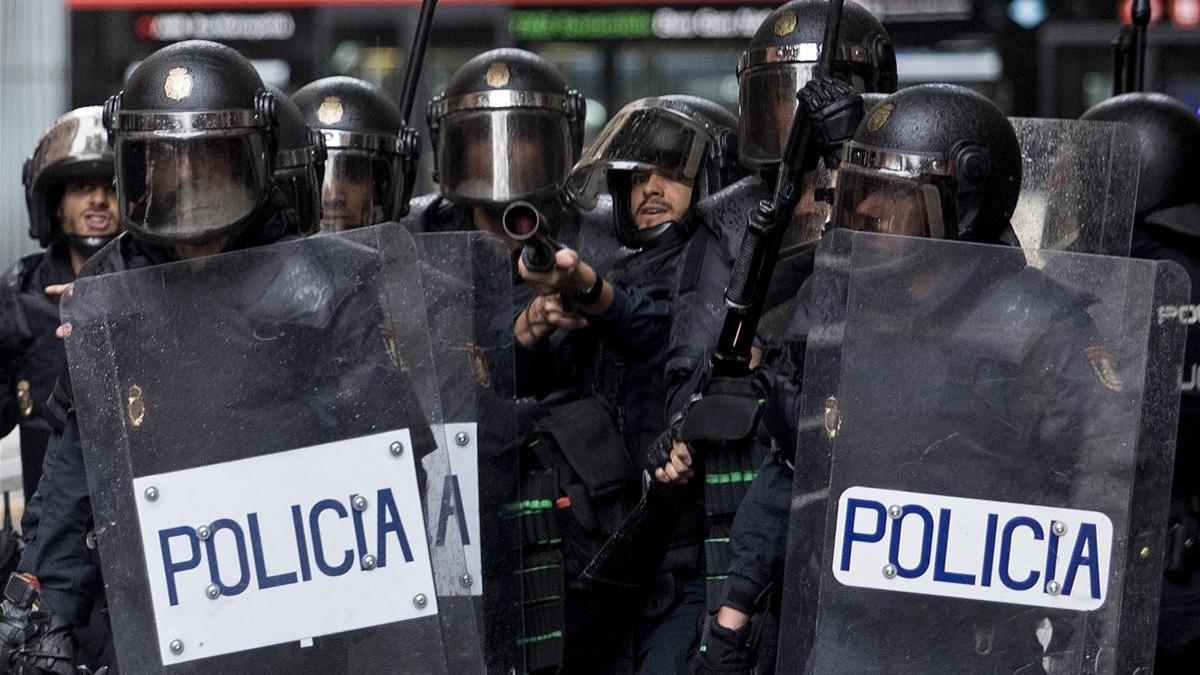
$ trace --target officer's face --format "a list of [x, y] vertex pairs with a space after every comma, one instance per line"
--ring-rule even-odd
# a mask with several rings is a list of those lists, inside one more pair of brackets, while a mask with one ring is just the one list
[[686, 214], [691, 203], [693, 185], [667, 176], [659, 171], [637, 171], [632, 174], [631, 181], [630, 208], [637, 229], [642, 230], [670, 221], [682, 221]]
[[373, 188], [371, 174], [354, 169], [362, 167], [357, 163], [334, 163], [334, 170], [326, 169], [322, 190], [322, 229], [328, 231], [340, 231], [373, 224], [367, 221], [371, 219]]
[[118, 230], [115, 193], [110, 181], [97, 179], [84, 181], [74, 181], [66, 185], [58, 210], [58, 216], [65, 233], [83, 236], [104, 236], [115, 234]]
[[928, 226], [925, 209], [920, 193], [915, 190], [881, 183], [876, 189], [871, 192], [849, 213], [845, 214], [847, 220], [841, 225], [848, 228], [862, 231], [911, 236], [928, 236]]

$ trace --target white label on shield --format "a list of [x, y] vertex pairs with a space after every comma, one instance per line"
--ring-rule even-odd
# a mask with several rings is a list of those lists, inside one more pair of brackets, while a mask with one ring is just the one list
[[[434, 615], [437, 603], [409, 431], [399, 430], [137, 479], [133, 480], [160, 650], [164, 665]], [[177, 639], [184, 647], [174, 654], [169, 645]], [[401, 453], [390, 451], [394, 442], [404, 445]], [[145, 497], [151, 487], [154, 500]]]
[[839, 498], [832, 569], [836, 579], [844, 585], [882, 590], [1084, 611], [1096, 610], [1104, 603], [1108, 587], [1113, 539], [1112, 520], [1100, 512], [916, 493], [856, 486], [845, 490]]
[[448, 528], [456, 528], [465, 553], [467, 569], [471, 577], [469, 595], [482, 596], [483, 588], [480, 531], [477, 424], [473, 423], [448, 423], [444, 425], [449, 457], [450, 472], [438, 512], [435, 546], [445, 545]]

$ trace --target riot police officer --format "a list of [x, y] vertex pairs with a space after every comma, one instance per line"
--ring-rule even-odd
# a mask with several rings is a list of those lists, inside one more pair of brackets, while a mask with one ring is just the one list
[[[564, 546], [567, 577], [574, 579], [638, 494], [637, 470], [644, 450], [663, 430], [665, 389], [662, 373], [671, 308], [671, 289], [680, 253], [694, 229], [691, 215], [694, 204], [736, 180], [744, 172], [735, 160], [736, 117], [714, 102], [691, 96], [673, 95], [642, 99], [628, 104], [607, 124], [568, 178], [566, 194], [583, 208], [596, 209], [602, 191], [611, 196], [611, 229], [628, 252], [611, 265], [597, 265], [572, 249], [558, 251], [554, 270], [540, 273], [521, 264], [521, 274], [538, 292], [516, 319], [513, 335], [523, 349], [545, 356], [557, 389], [540, 394], [569, 402], [555, 406], [539, 424], [539, 457], [559, 451], [567, 461], [545, 460], [545, 465], [567, 467], [587, 455], [593, 470], [559, 472], [560, 494], [571, 495], [571, 507], [559, 510], [560, 517], [573, 521], [565, 530], [576, 540]], [[699, 562], [703, 536], [703, 508], [696, 503], [679, 529], [650, 596], [628, 610], [605, 594], [578, 588], [567, 588], [565, 669], [617, 670], [619, 646], [597, 640], [587, 621], [634, 630], [633, 667], [639, 672], [673, 672], [683, 668], [696, 623], [703, 610], [704, 585]], [[617, 613], [605, 620], [604, 610]], [[610, 638], [623, 634], [611, 629]]]
[[0, 437], [20, 423], [23, 489], [27, 501], [32, 498], [37, 486], [51, 426], [44, 419], [46, 401], [67, 360], [60, 340], [53, 334], [58, 325], [58, 303], [61, 286], [73, 280], [86, 260], [118, 234], [119, 228], [112, 185], [113, 157], [102, 123], [101, 107], [93, 106], [72, 110], [58, 119], [42, 135], [33, 156], [24, 163], [24, 180], [31, 235], [46, 250], [23, 257], [5, 276], [0, 293], [9, 297], [0, 304], [8, 309], [0, 326]]
[[[756, 172], [696, 205], [701, 224], [691, 242], [675, 293], [676, 304], [667, 369], [671, 390], [668, 411], [678, 411], [697, 389], [707, 361], [707, 350], [714, 348], [721, 323], [722, 297], [748, 216], [760, 200], [769, 198], [776, 170], [797, 103], [796, 92], [812, 78], [823, 36], [827, 3], [823, 0], [791, 0], [767, 15], [737, 65], [740, 105], [738, 158], [744, 166]], [[850, 84], [857, 93], [892, 93], [897, 85], [895, 50], [885, 29], [870, 12], [851, 0], [845, 3], [832, 75]], [[828, 172], [820, 168], [806, 178], [807, 188], [785, 235], [777, 275], [780, 297], [790, 297], [811, 266], [810, 249], [828, 218], [828, 206], [815, 198], [817, 188], [829, 186]], [[841, 134], [848, 137], [852, 125]]]
[[[903, 90], [873, 107], [844, 149], [834, 201], [834, 226], [866, 231], [1008, 245], [1017, 243], [1009, 221], [1015, 207], [1021, 184], [1021, 153], [1013, 128], [999, 108], [981, 96], [963, 88], [946, 85], [925, 85]], [[792, 469], [804, 461], [795, 455], [806, 326], [793, 324], [779, 349], [766, 357], [770, 383], [763, 423], [770, 436], [772, 449], [754, 479], [734, 519], [730, 540], [733, 558], [721, 607], [706, 631], [702, 664], [706, 672], [747, 672], [754, 666], [770, 669], [769, 659], [759, 660], [752, 638], [771, 631], [767, 608], [772, 584], [781, 574], [791, 501]], [[655, 470], [657, 480], [685, 482], [693, 476], [692, 457], [687, 446], [677, 443], [668, 460]], [[699, 404], [686, 413], [704, 415]]]
[[[1141, 161], [1131, 253], [1133, 257], [1179, 262], [1192, 277], [1191, 308], [1176, 308], [1171, 320], [1188, 321], [1189, 311], [1200, 303], [1200, 200], [1195, 189], [1200, 182], [1194, 158], [1200, 155], [1200, 122], [1193, 111], [1167, 95], [1151, 93], [1128, 93], [1106, 100], [1087, 111], [1081, 119], [1097, 121], [1123, 122], [1135, 128], [1141, 152]], [[1167, 543], [1166, 564], [1159, 618], [1157, 668], [1163, 672], [1187, 672], [1200, 652], [1200, 560], [1196, 543], [1200, 533], [1200, 467], [1194, 450], [1200, 437], [1200, 387], [1196, 376], [1200, 357], [1200, 331], [1189, 325], [1186, 350]]]
[[308, 126], [303, 113], [294, 101], [273, 85], [266, 85], [275, 98], [278, 121], [278, 142], [273, 179], [274, 186], [282, 193], [292, 212], [290, 217], [295, 223], [294, 233], [305, 235], [316, 233], [321, 223], [321, 194], [326, 156], [324, 136], [314, 128]]
[[414, 232], [482, 230], [504, 236], [500, 219], [505, 207], [516, 201], [532, 202], [545, 214], [553, 237], [572, 243], [579, 215], [563, 208], [558, 197], [559, 187], [582, 150], [585, 102], [580, 92], [569, 88], [560, 73], [542, 57], [522, 49], [502, 48], [479, 54], [460, 66], [443, 91], [429, 102], [427, 114], [434, 154], [434, 170], [439, 192], [414, 199], [411, 213], [400, 222]]
[[[109, 245], [83, 268], [84, 276], [137, 268], [273, 242], [286, 235], [288, 223], [280, 214], [288, 205], [272, 186], [277, 124], [274, 101], [249, 61], [228, 47], [207, 41], [187, 41], [167, 46], [143, 60], [130, 76], [123, 91], [107, 102], [103, 120], [115, 152], [121, 157], [116, 170], [118, 216], [127, 233]], [[69, 671], [76, 660], [74, 631], [86, 623], [96, 594], [103, 592], [91, 531], [92, 515], [78, 427], [70, 392], [70, 381], [63, 370], [50, 403], [51, 436], [39, 489], [29, 509], [36, 511], [34, 540], [25, 550], [18, 568], [24, 574], [12, 576], [5, 591], [4, 657], [55, 672]], [[29, 624], [28, 608], [36, 598], [43, 614], [37, 624]], [[103, 659], [86, 665], [108, 665]]]
[[292, 98], [302, 111], [309, 126], [319, 131], [323, 137], [327, 155], [321, 187], [322, 230], [333, 232], [396, 220], [406, 213], [415, 175], [418, 148], [416, 132], [404, 127], [399, 108], [377, 87], [365, 81], [345, 76], [333, 76], [314, 81], [296, 91]]

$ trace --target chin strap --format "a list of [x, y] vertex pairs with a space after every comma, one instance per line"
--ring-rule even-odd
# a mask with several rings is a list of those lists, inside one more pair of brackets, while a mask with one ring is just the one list
[[86, 258], [90, 258], [106, 245], [117, 237], [119, 233], [108, 234], [110, 235], [88, 236], [74, 234], [67, 234], [68, 248], [81, 254]]

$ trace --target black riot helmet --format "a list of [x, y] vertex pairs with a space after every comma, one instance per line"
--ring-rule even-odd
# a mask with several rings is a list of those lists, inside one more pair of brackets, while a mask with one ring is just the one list
[[273, 181], [288, 205], [295, 213], [297, 233], [306, 235], [314, 233], [319, 229], [321, 216], [321, 192], [326, 154], [323, 135], [318, 131], [308, 126], [303, 113], [295, 103], [276, 87], [267, 84], [267, 89], [275, 98], [278, 123], [277, 144]]
[[248, 60], [231, 48], [210, 41], [192, 40], [172, 44], [151, 54], [132, 71], [122, 92], [110, 98], [105, 107], [105, 122], [115, 154], [118, 207], [122, 224], [139, 238], [162, 245], [202, 243], [243, 230], [268, 204], [276, 147], [275, 101]]
[[605, 191], [612, 195], [615, 232], [623, 245], [633, 248], [644, 247], [659, 239], [677, 223], [670, 221], [638, 230], [630, 204], [633, 176], [641, 172], [657, 172], [672, 180], [692, 186], [691, 205], [741, 178], [745, 173], [736, 160], [737, 117], [721, 106], [704, 98], [684, 95], [670, 95], [640, 99], [625, 106], [608, 122], [571, 173], [565, 187], [566, 197], [588, 209], [594, 208], [599, 193]]
[[[739, 159], [745, 166], [758, 169], [771, 168], [779, 162], [797, 104], [796, 92], [813, 76], [822, 44], [828, 3], [824, 0], [793, 0], [772, 11], [760, 26], [747, 49], [739, 59], [737, 68], [740, 110], [739, 125]], [[885, 29], [871, 13], [853, 1], [847, 0], [844, 5], [837, 52], [832, 65], [833, 75], [849, 82], [857, 92], [893, 93], [898, 85], [895, 50]]]
[[340, 231], [398, 219], [406, 213], [415, 174], [418, 149], [416, 133], [405, 127], [398, 107], [381, 89], [366, 81], [344, 76], [333, 76], [314, 81], [295, 92], [293, 98], [304, 114], [309, 126], [319, 130], [323, 136], [327, 154], [322, 191], [322, 230]]
[[585, 103], [582, 95], [567, 86], [560, 73], [542, 57], [521, 49], [504, 48], [488, 51], [469, 60], [454, 74], [444, 92], [429, 101], [428, 120], [435, 152], [435, 176], [443, 196], [456, 203], [497, 207], [519, 200], [538, 200], [555, 193], [582, 150]]
[[867, 112], [852, 141], [845, 143], [835, 193], [834, 226], [870, 231], [990, 243], [1016, 243], [1009, 221], [1018, 200], [1022, 173], [1022, 157], [1015, 131], [1006, 116], [990, 100], [964, 87], [940, 84], [914, 86], [893, 94]]
[[1138, 138], [1141, 160], [1135, 216], [1142, 218], [1151, 213], [1184, 204], [1200, 202], [1200, 121], [1195, 113], [1178, 100], [1163, 94], [1137, 92], [1113, 97], [1091, 108], [1080, 119], [1092, 121], [1123, 122], [1133, 126]]
[[[72, 110], [58, 118], [40, 137], [33, 155], [25, 161], [22, 174], [27, 208], [30, 221], [29, 235], [44, 247], [65, 234], [57, 213], [66, 184], [74, 182], [101, 182], [111, 186], [114, 173], [114, 158], [103, 123], [103, 110], [101, 106], [89, 106]], [[115, 237], [116, 233], [108, 235], [92, 236], [81, 234], [66, 234], [68, 243], [73, 248], [89, 256]]]

